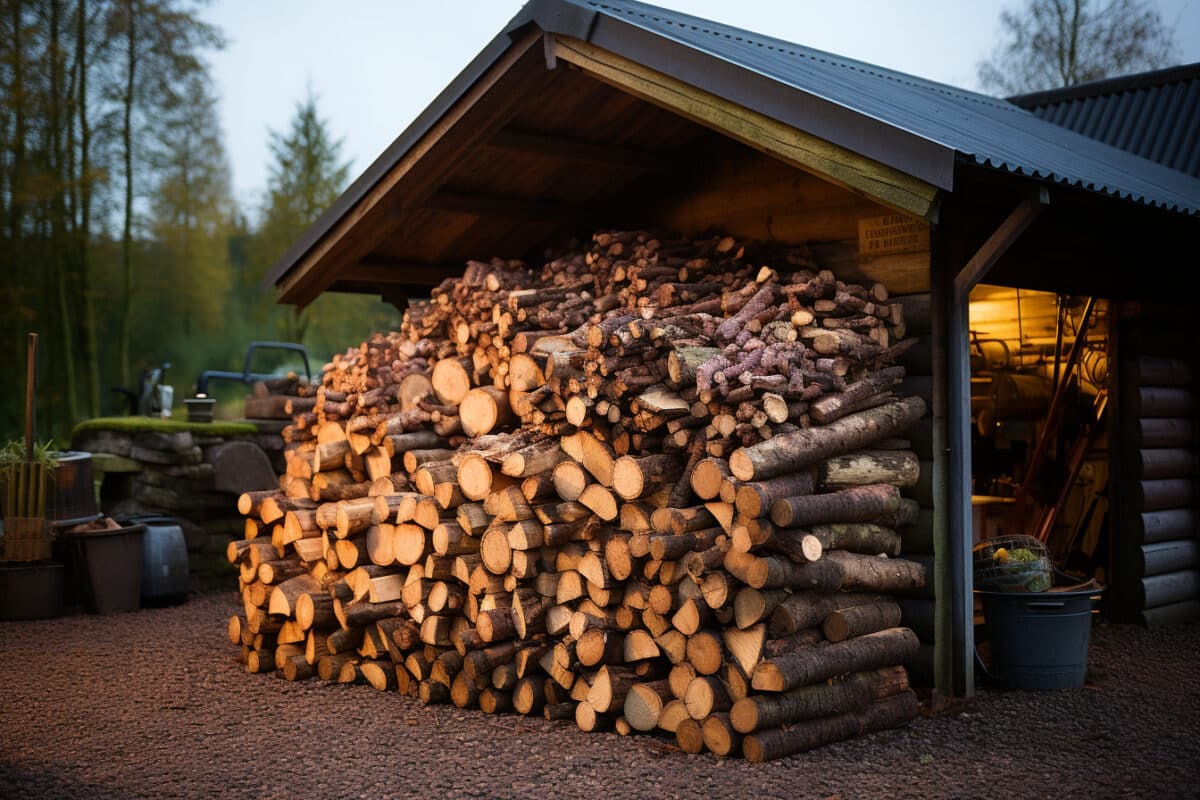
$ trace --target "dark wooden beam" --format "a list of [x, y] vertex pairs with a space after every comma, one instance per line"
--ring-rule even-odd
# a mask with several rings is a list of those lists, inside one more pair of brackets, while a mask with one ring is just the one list
[[596, 209], [549, 201], [535, 200], [513, 196], [461, 193], [449, 191], [439, 191], [422, 203], [425, 208], [448, 212], [506, 219], [558, 224], [571, 224], [597, 218]]
[[1036, 195], [1025, 200], [1006, 218], [955, 277], [954, 282], [955, 298], [956, 302], [966, 302], [971, 289], [982, 280], [996, 263], [1008, 250], [1041, 212], [1049, 201], [1047, 189], [1040, 187]]
[[520, 114], [526, 98], [539, 96], [554, 80], [556, 73], [546, 70], [541, 48], [541, 33], [532, 29], [519, 39], [435, 121], [431, 121], [418, 139], [404, 142], [401, 150], [395, 144], [378, 160], [383, 166], [370, 169], [356, 183], [369, 179], [370, 183], [338, 199], [330, 213], [334, 220], [321, 230], [306, 252], [296, 257], [276, 279], [281, 302], [306, 306], [337, 279], [331, 267], [340, 263], [355, 263], [393, 233], [402, 220], [393, 213], [396, 207], [414, 208], [446, 181], [462, 161], [463, 154]]
[[953, 265], [947, 281], [949, 291], [946, 356], [948, 407], [946, 434], [949, 442], [948, 519], [949, 551], [938, 556], [946, 568], [937, 587], [939, 602], [949, 604], [949, 644], [952, 649], [951, 682], [955, 695], [967, 697], [974, 695], [974, 610], [973, 579], [971, 414], [970, 409], [969, 296], [971, 288], [985, 278], [988, 272], [1038, 216], [1049, 201], [1047, 191], [1040, 187], [1035, 195], [1024, 200], [1001, 222], [961, 269]]
[[682, 171], [685, 166], [676, 155], [602, 142], [588, 141], [539, 132], [507, 128], [501, 130], [485, 142], [484, 146], [527, 156], [586, 162], [618, 167], [640, 172], [670, 174]]
[[409, 297], [407, 291], [386, 287], [381, 291], [381, 298], [383, 301], [391, 304], [402, 314], [409, 308]]
[[368, 255], [356, 264], [348, 265], [337, 273], [336, 280], [341, 283], [434, 286], [447, 277], [461, 275], [463, 266], [432, 264], [422, 264], [375, 255]]
[[430, 294], [430, 286], [399, 283], [345, 281], [339, 280], [332, 284], [326, 291], [333, 292], [375, 295], [379, 295], [383, 301], [395, 304], [397, 299], [403, 299], [406, 304], [400, 308], [407, 307], [407, 300], [415, 300], [428, 299]]

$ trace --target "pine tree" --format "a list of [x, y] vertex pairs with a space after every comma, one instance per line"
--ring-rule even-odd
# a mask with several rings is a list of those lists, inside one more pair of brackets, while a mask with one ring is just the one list
[[[269, 144], [272, 160], [259, 228], [253, 242], [254, 259], [265, 273], [322, 213], [331, 206], [347, 184], [351, 165], [341, 157], [342, 141], [331, 134], [328, 121], [319, 114], [316, 97], [310, 89], [304, 100], [296, 104], [295, 112], [286, 132], [271, 131]], [[281, 337], [329, 353], [364, 337], [374, 328], [393, 327], [399, 324], [398, 313], [377, 298], [327, 293], [303, 310], [294, 310], [276, 315]]]

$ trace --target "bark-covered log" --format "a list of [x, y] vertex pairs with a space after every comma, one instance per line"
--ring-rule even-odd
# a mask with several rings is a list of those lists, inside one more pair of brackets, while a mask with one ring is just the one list
[[841, 453], [866, 448], [874, 442], [899, 434], [918, 421], [926, 413], [926, 404], [922, 398], [916, 396], [843, 417], [827, 425], [810, 428], [774, 437], [766, 442], [739, 449], [730, 456], [730, 468], [734, 476], [743, 481], [763, 480], [801, 469]]
[[893, 600], [835, 610], [823, 621], [822, 630], [826, 638], [832, 642], [841, 642], [850, 638], [899, 626], [901, 621], [901, 609]]
[[859, 486], [828, 493], [785, 497], [774, 502], [770, 507], [772, 523], [782, 527], [801, 527], [821, 523], [854, 522], [868, 522], [897, 509], [901, 499], [897, 487], [887, 484], [877, 484], [866, 486]]
[[657, 454], [637, 458], [629, 456], [624, 456], [616, 460], [613, 470], [613, 482], [612, 487], [618, 496], [625, 500], [634, 500], [664, 485], [672, 483], [678, 479], [684, 467], [674, 454]]
[[876, 555], [881, 554], [892, 556], [900, 555], [901, 549], [901, 538], [895, 531], [873, 523], [835, 523], [822, 525], [813, 525], [809, 531], [829, 550], [843, 550], [851, 552]]
[[872, 703], [861, 711], [806, 721], [782, 728], [759, 731], [744, 738], [742, 744], [743, 754], [749, 762], [758, 763], [808, 751], [820, 746], [872, 732], [906, 725], [918, 715], [918, 703], [915, 693], [909, 691]]
[[852, 606], [869, 604], [887, 599], [885, 595], [872, 593], [846, 592], [835, 593], [811, 591], [799, 591], [791, 594], [779, 602], [770, 613], [769, 632], [772, 637], [790, 635], [806, 629], [820, 626], [826, 617], [835, 610]]
[[901, 488], [910, 488], [917, 485], [920, 475], [920, 464], [916, 454], [907, 450], [864, 450], [833, 457], [823, 462], [817, 467], [818, 484], [826, 490], [874, 484], [889, 484]]
[[762, 691], [779, 692], [810, 684], [845, 673], [863, 671], [907, 662], [917, 654], [920, 644], [915, 634], [908, 628], [892, 628], [819, 648], [795, 651], [759, 664], [751, 677], [753, 688]]
[[740, 753], [742, 741], [742, 736], [733, 729], [730, 718], [730, 714], [726, 712], [717, 712], [707, 717], [701, 724], [703, 742], [706, 749], [716, 755], [722, 757], [734, 756]]
[[905, 376], [904, 367], [894, 366], [870, 374], [862, 380], [849, 385], [841, 392], [822, 396], [812, 401], [809, 406], [809, 413], [815, 423], [828, 424], [842, 417], [858, 403], [873, 395], [898, 384]]
[[782, 476], [763, 481], [754, 481], [742, 483], [737, 487], [735, 503], [738, 513], [751, 517], [761, 517], [769, 514], [774, 503], [786, 498], [811, 495], [815, 489], [815, 475], [810, 469]]
[[860, 672], [825, 683], [819, 683], [776, 694], [763, 694], [750, 696], [736, 702], [730, 713], [732, 725], [736, 731], [746, 734], [762, 729], [776, 728], [803, 720], [820, 718], [854, 711], [864, 707], [872, 700], [871, 683], [875, 677], [875, 672]]
[[623, 715], [635, 731], [650, 731], [658, 727], [664, 708], [673, 698], [668, 680], [661, 679], [656, 681], [638, 683], [631, 687], [626, 695], [623, 707]]

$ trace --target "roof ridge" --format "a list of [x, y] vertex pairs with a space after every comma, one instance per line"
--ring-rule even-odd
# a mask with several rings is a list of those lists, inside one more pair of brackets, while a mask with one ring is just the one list
[[[800, 58], [826, 63], [915, 88], [934, 92], [991, 107], [997, 110], [1027, 114], [1027, 110], [1005, 99], [971, 91], [918, 76], [900, 72], [784, 40], [771, 37], [741, 28], [725, 26], [744, 34], [738, 37], [689, 22], [688, 27], [705, 34], [745, 41], [754, 45]], [[611, 0], [584, 0], [588, 5], [601, 10], [642, 17], [667, 26], [680, 26], [678, 22], [669, 18], [656, 16], [644, 9], [650, 8], [660, 11], [665, 11], [702, 22], [712, 22], [685, 13], [640, 3], [622, 3]], [[760, 40], [767, 39], [787, 46], [781, 47]], [[798, 52], [795, 48], [810, 52]]]

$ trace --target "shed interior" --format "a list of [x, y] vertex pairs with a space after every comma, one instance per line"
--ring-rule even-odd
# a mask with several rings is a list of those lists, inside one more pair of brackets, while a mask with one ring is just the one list
[[891, 253], [874, 258], [858, 258], [858, 220], [893, 214], [893, 210], [859, 193], [788, 165], [746, 144], [605, 82], [562, 60], [548, 70], [541, 47], [525, 43], [473, 90], [480, 96], [462, 98], [438, 132], [419, 143], [370, 195], [369, 202], [340, 222], [353, 236], [341, 236], [336, 228], [305, 257], [330, 266], [320, 270], [298, 270], [281, 281], [286, 300], [304, 305], [325, 290], [380, 294], [400, 307], [446, 277], [460, 274], [467, 261], [501, 257], [541, 263], [545, 246], [602, 229], [668, 229], [690, 236], [718, 226], [735, 237], [812, 244], [821, 258], [850, 281], [886, 276], [888, 287], [898, 294], [929, 291], [928, 235], [923, 236], [917, 255]]
[[[1200, 545], [1195, 536], [1197, 445], [1193, 386], [1197, 358], [1185, 345], [1187, 325], [1180, 308], [1015, 287], [979, 285], [970, 299], [972, 448], [974, 541], [981, 552], [1013, 535], [1033, 536], [1045, 545], [1056, 568], [1060, 570], [1059, 585], [1092, 581], [1105, 588], [1098, 608], [1112, 621], [1151, 623], [1195, 618], [1200, 607]], [[1092, 287], [1081, 281], [1077, 289], [1083, 293]]]

